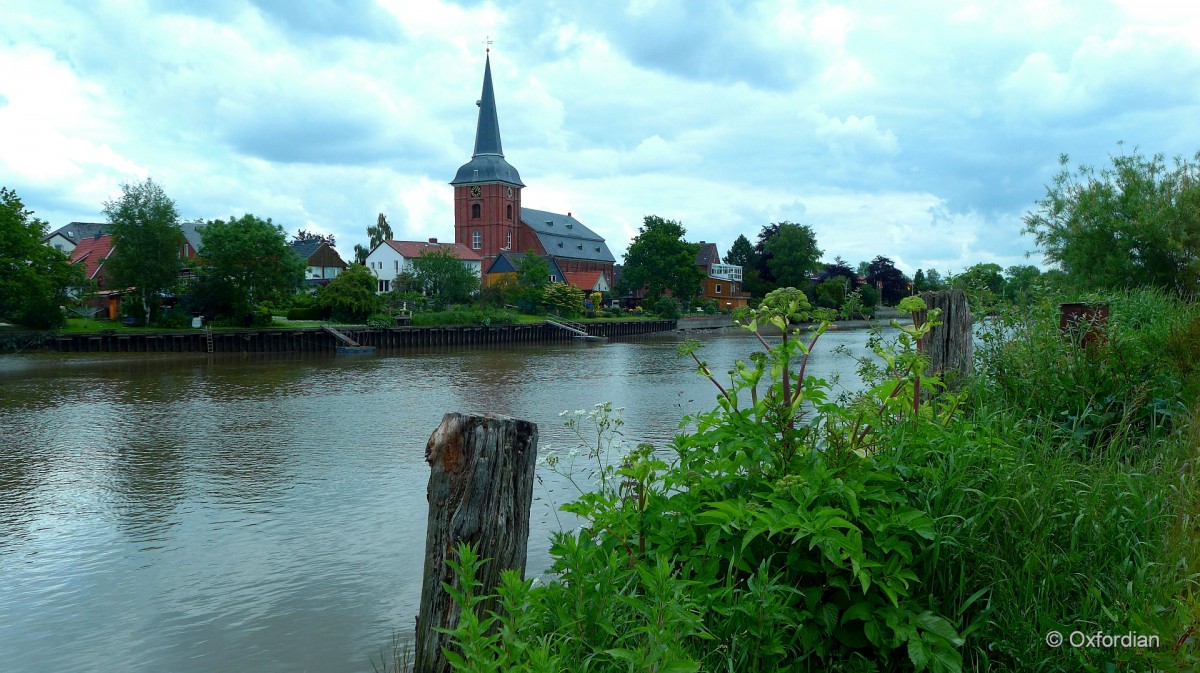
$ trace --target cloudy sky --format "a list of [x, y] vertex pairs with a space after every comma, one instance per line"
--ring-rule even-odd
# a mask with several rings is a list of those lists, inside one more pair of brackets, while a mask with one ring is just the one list
[[1021, 218], [1043, 194], [1063, 152], [1076, 164], [1104, 164], [1113, 153], [1132, 151], [1190, 156], [1200, 149], [1200, 9], [1185, 1], [726, 2], [693, 0], [450, 2], [439, 0], [126, 0], [75, 2], [4, 0], [0, 7], [0, 186], [8, 186], [54, 228], [73, 220], [103, 222], [102, 204], [120, 194], [120, 184], [152, 177], [176, 201], [184, 219], [211, 219], [250, 212], [284, 225], [334, 234], [345, 257], [383, 211], [400, 239], [452, 238], [451, 178], [471, 154], [488, 35], [505, 154], [526, 181], [525, 206], [573, 214], [606, 237], [619, 258], [647, 213], [682, 221], [691, 240], [716, 241], [723, 254], [739, 233], [753, 240], [763, 225], [786, 220], [813, 226], [827, 261], [839, 255], [853, 264], [884, 254], [909, 274], [920, 268], [956, 271], [976, 262], [1023, 263], [1034, 242], [1021, 234]]

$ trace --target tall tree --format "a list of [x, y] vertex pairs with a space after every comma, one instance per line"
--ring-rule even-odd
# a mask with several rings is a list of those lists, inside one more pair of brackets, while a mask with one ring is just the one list
[[946, 290], [948, 285], [940, 272], [935, 269], [930, 269], [926, 274], [925, 281], [926, 289], [932, 291]]
[[1169, 166], [1162, 154], [1149, 157], [1136, 153], [1112, 157], [1112, 166], [1099, 171], [1087, 165], [1070, 171], [1066, 154], [1060, 157], [1060, 170], [1035, 209], [1024, 216], [1025, 233], [1032, 234], [1048, 260], [1058, 265], [1075, 289], [1092, 290], [1153, 285], [1181, 295], [1196, 295], [1200, 268], [1200, 152], [1190, 161], [1178, 158]]
[[819, 259], [823, 253], [817, 246], [815, 234], [809, 225], [799, 225], [789, 222], [782, 222], [772, 226], [778, 227], [775, 233], [766, 243], [765, 250], [770, 256], [768, 266], [776, 282], [782, 287], [794, 287], [804, 290], [809, 284], [810, 275], [820, 268]]
[[459, 259], [454, 253], [447, 249], [424, 250], [418, 258], [412, 261], [412, 271], [418, 287], [436, 307], [466, 301], [480, 289], [480, 278]]
[[967, 290], [986, 290], [997, 297], [1002, 295], [1005, 283], [1002, 273], [1002, 267], [994, 263], [979, 263], [969, 267], [962, 273], [954, 277], [953, 284], [955, 288]]
[[915, 293], [925, 292], [930, 290], [924, 271], [919, 268], [914, 275], [913, 280], [913, 289]]
[[883, 256], [878, 256], [872, 260], [868, 266], [866, 277], [869, 284], [880, 288], [882, 302], [886, 305], [895, 305], [908, 293], [907, 280], [902, 272], [894, 266], [892, 260]]
[[60, 307], [67, 302], [69, 289], [82, 283], [82, 273], [78, 267], [70, 264], [66, 255], [40, 242], [49, 228], [44, 221], [33, 216], [33, 211], [26, 210], [23, 203], [15, 192], [7, 188], [0, 188], [0, 253], [0, 317], [21, 325], [37, 328], [57, 328], [66, 323]]
[[1031, 265], [1014, 265], [1007, 268], [1004, 273], [1006, 283], [1004, 293], [1006, 297], [1022, 304], [1028, 303], [1034, 293], [1042, 275], [1038, 267]]
[[630, 244], [624, 258], [624, 268], [621, 280], [621, 288], [629, 294], [645, 287], [647, 300], [651, 305], [667, 290], [685, 305], [700, 292], [704, 271], [695, 263], [699, 245], [686, 242], [684, 238], [686, 231], [678, 221], [664, 219], [654, 215], [647, 215], [635, 239]]
[[290, 248], [284, 230], [279, 226], [250, 214], [235, 219], [210, 221], [200, 229], [201, 247], [199, 253], [204, 265], [200, 272], [196, 295], [203, 298], [207, 309], [216, 315], [235, 317], [248, 314], [259, 302], [279, 299], [292, 295], [303, 281], [305, 264]]
[[383, 213], [379, 213], [375, 225], [366, 227], [369, 240], [369, 246], [365, 248], [363, 246], [356, 244], [354, 250], [356, 262], [361, 265], [365, 265], [367, 257], [380, 243], [393, 238], [393, 231], [386, 217]]
[[143, 183], [121, 184], [122, 196], [118, 199], [105, 202], [103, 210], [108, 219], [113, 239], [113, 253], [105, 265], [114, 281], [114, 287], [134, 289], [140, 301], [144, 323], [149, 324], [153, 312], [160, 305], [162, 296], [176, 288], [182, 263], [182, 247], [186, 240], [179, 225], [179, 216], [175, 204], [153, 180], [148, 177]]
[[756, 264], [759, 277], [764, 284], [774, 287], [777, 281], [769, 266], [773, 255], [768, 246], [769, 241], [776, 236], [781, 226], [778, 222], [764, 226], [759, 233], [754, 247]]
[[292, 243], [309, 242], [320, 242], [325, 243], [331, 247], [336, 247], [335, 236], [331, 234], [323, 234], [316, 232], [310, 232], [301, 228], [292, 238]]
[[744, 235], [739, 235], [725, 256], [724, 261], [726, 264], [737, 265], [741, 266], [745, 270], [756, 267], [757, 263], [756, 254], [754, 248], [749, 241]]
[[846, 280], [847, 291], [853, 291], [858, 285], [857, 273], [848, 264], [844, 259], [838, 256], [833, 263], [825, 265], [823, 272], [824, 278], [841, 277]]

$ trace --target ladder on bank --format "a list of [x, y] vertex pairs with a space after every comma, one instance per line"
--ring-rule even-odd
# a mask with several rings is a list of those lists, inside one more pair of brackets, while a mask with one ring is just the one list
[[207, 325], [205, 327], [205, 335], [206, 339], [207, 351], [210, 354], [214, 352], [214, 347], [213, 336], [211, 326]]

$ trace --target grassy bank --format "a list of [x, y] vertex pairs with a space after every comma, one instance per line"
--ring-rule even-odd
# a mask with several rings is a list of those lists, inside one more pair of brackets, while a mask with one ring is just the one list
[[[1086, 348], [1059, 335], [1055, 303], [995, 316], [986, 325], [974, 380], [962, 390], [929, 399], [918, 391], [938, 388], [913, 340], [930, 327], [919, 324], [876, 346], [865, 393], [853, 399], [833, 400], [824, 381], [802, 376], [809, 351], [819, 348], [820, 330], [764, 343], [765, 351], [728, 374], [710, 372], [697, 351], [687, 350], [716, 385], [719, 407], [692, 420], [697, 430], [666, 447], [621, 447], [615, 411], [605, 407], [567, 419], [589, 443], [568, 456], [545, 456], [549, 467], [572, 475], [587, 491], [565, 508], [587, 521], [581, 530], [556, 536], [551, 547], [557, 581], [534, 587], [509, 574], [499, 589], [501, 609], [494, 615], [475, 614], [480, 601], [472, 579], [480, 561], [464, 548], [456, 599], [468, 608], [457, 630], [456, 670], [665, 670], [1022, 671], [1194, 670], [1200, 661], [1193, 631], [1200, 619], [1199, 577], [1196, 391], [1200, 389], [1200, 310], [1151, 291], [1108, 296], [1111, 312], [1104, 339]], [[766, 299], [757, 317], [761, 324], [801, 320], [809, 310], [802, 296], [784, 291]], [[1148, 647], [1069, 642], [1074, 634], [1145, 637]], [[1046, 644], [1052, 631], [1068, 641], [1057, 647]]]

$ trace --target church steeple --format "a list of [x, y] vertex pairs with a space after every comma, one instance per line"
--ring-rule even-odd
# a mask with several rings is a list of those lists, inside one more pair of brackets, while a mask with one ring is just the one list
[[482, 92], [477, 104], [479, 109], [473, 157], [459, 169], [452, 183], [454, 187], [455, 241], [474, 250], [487, 262], [502, 252], [515, 250], [521, 244], [521, 193], [524, 186], [516, 169], [505, 160], [502, 148], [496, 103], [494, 94], [489, 54], [486, 58]]
[[490, 66], [490, 53], [485, 61], [485, 69], [482, 93], [479, 103], [479, 113], [473, 158], [483, 154], [497, 155], [503, 157], [498, 118], [495, 101]]
[[482, 184], [498, 182], [516, 187], [523, 187], [518, 171], [504, 159], [500, 135], [498, 117], [492, 81], [489, 55], [485, 61], [485, 69], [482, 93], [477, 103], [479, 110], [474, 150], [471, 160], [459, 168], [451, 185]]

